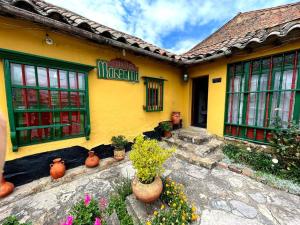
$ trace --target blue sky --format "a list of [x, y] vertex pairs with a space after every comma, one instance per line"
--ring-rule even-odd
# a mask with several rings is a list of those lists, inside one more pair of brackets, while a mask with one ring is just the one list
[[178, 54], [186, 52], [202, 40], [211, 34], [239, 12], [243, 12], [263, 8], [275, 6], [283, 4], [296, 2], [299, 0], [46, 0], [46, 1], [73, 11], [92, 20], [113, 28], [136, 36], [165, 49]]

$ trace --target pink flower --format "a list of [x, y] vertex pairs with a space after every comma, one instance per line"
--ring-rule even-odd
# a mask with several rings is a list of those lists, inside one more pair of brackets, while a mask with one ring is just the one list
[[99, 200], [99, 204], [101, 209], [105, 209], [107, 207], [107, 203], [108, 203], [106, 198], [102, 198]]
[[72, 225], [73, 223], [73, 217], [72, 216], [68, 216], [67, 219], [67, 221], [61, 225]]
[[101, 220], [101, 219], [97, 217], [95, 221], [94, 225], [102, 225]]
[[91, 201], [91, 196], [87, 194], [85, 196], [84, 202], [85, 206], [88, 206]]

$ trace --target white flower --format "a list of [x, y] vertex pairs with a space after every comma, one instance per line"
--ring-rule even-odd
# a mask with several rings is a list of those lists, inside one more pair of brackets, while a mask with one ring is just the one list
[[262, 148], [266, 149], [267, 147], [268, 146], [262, 145]]
[[283, 109], [279, 108], [275, 108], [274, 111], [281, 111]]
[[278, 159], [274, 158], [273, 157], [272, 161], [275, 165], [276, 164], [278, 163]]
[[249, 147], [247, 147], [247, 151], [251, 151], [251, 148]]

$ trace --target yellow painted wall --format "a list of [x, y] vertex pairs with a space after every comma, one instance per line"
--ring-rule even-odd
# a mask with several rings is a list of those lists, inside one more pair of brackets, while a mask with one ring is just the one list
[[[145, 112], [142, 107], [145, 103], [145, 88], [142, 77], [139, 83], [134, 84], [129, 82], [123, 81], [102, 80], [97, 78], [97, 69], [91, 71], [89, 75], [89, 93], [91, 125], [91, 131], [90, 140], [88, 141], [83, 138], [72, 139], [41, 144], [24, 147], [20, 147], [17, 153], [12, 152], [12, 147], [8, 134], [7, 155], [6, 159], [10, 160], [37, 153], [78, 145], [85, 147], [89, 149], [96, 146], [110, 143], [111, 136], [122, 134], [131, 139], [142, 132], [152, 130], [161, 121], [170, 119], [170, 115], [172, 111], [182, 111], [185, 105], [184, 92], [184, 88], [185, 84], [181, 81], [181, 73], [179, 69], [172, 65], [146, 57], [138, 56], [127, 53], [124, 58], [121, 50], [107, 46], [102, 46], [86, 41], [47, 30], [32, 23], [0, 17], [0, 48], [8, 49], [74, 62], [91, 65], [96, 65], [96, 59], [110, 60], [118, 57], [128, 59], [139, 68], [139, 77], [146, 76], [161, 77], [166, 79], [164, 93], [164, 112]], [[8, 117], [3, 67], [3, 63], [0, 60], [0, 110]], [[55, 43], [52, 47], [45, 44], [44, 40], [46, 31]], [[183, 118], [185, 121], [185, 115], [183, 111]]]
[[[223, 58], [215, 61], [193, 66], [189, 68], [189, 74], [191, 78], [195, 78], [202, 76], [209, 75], [208, 107], [208, 113], [207, 128], [209, 132], [216, 134], [223, 137], [224, 121], [225, 104], [226, 90], [226, 86], [227, 64], [245, 60], [274, 54], [288, 51], [300, 48], [300, 41], [295, 41], [290, 43], [275, 47], [273, 46], [268, 46], [254, 52], [250, 54], [243, 53], [227, 58]], [[185, 113], [187, 116], [188, 125], [191, 124], [191, 116], [192, 94], [192, 79], [190, 79], [189, 83], [185, 88], [185, 95], [187, 99], [190, 99], [186, 102]], [[212, 79], [219, 77], [223, 78], [221, 83], [212, 83]]]

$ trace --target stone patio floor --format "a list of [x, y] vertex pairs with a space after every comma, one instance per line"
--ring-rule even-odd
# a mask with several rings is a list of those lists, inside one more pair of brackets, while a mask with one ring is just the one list
[[[173, 179], [185, 185], [189, 199], [195, 203], [202, 218], [193, 224], [210, 225], [253, 225], [264, 224], [268, 225], [275, 224], [296, 225], [300, 224], [300, 197], [272, 188], [242, 175], [226, 170], [217, 168], [210, 170], [190, 164], [174, 157], [166, 161], [166, 170], [165, 175], [169, 175]], [[30, 195], [0, 208], [0, 221], [11, 214], [15, 215], [24, 222], [27, 220], [32, 221], [34, 225], [51, 225], [60, 224], [63, 219], [66, 218], [67, 213], [74, 203], [83, 198], [84, 194], [88, 193], [97, 198], [104, 197], [108, 197], [112, 189], [112, 185], [122, 176], [132, 176], [134, 172], [129, 161], [124, 163], [96, 173], [83, 175], [72, 181], [50, 189]]]

